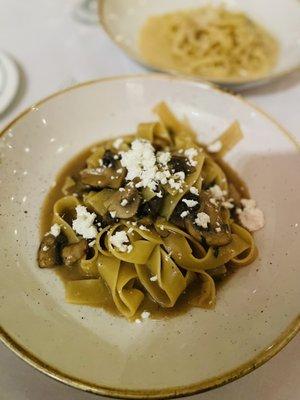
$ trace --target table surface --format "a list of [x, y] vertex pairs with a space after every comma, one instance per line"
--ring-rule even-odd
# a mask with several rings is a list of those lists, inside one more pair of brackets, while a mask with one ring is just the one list
[[[15, 102], [0, 118], [0, 128], [2, 128], [22, 110], [38, 100], [58, 90], [78, 82], [103, 77], [146, 72], [145, 69], [133, 62], [114, 45], [98, 25], [83, 25], [74, 18], [74, 8], [78, 1], [74, 0], [0, 0], [0, 49], [7, 51], [19, 64], [22, 84]], [[300, 339], [299, 335], [269, 362], [242, 379], [210, 392], [194, 396], [200, 400], [263, 400], [295, 400], [300, 398], [300, 385], [299, 381], [300, 371]], [[100, 397], [82, 392], [55, 381], [32, 368], [7, 349], [4, 345], [0, 345], [0, 400], [70, 400], [94, 400]], [[256, 89], [244, 91], [243, 95], [273, 116], [300, 140], [299, 124], [300, 120], [300, 71], [280, 80]]]

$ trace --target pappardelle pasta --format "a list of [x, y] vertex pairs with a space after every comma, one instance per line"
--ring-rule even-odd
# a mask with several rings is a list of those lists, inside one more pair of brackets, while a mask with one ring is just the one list
[[[216, 281], [225, 276], [234, 268], [248, 265], [257, 257], [257, 251], [251, 231], [259, 229], [263, 226], [263, 215], [249, 195], [246, 187], [233, 170], [222, 161], [222, 157], [236, 145], [243, 137], [239, 124], [235, 122], [216, 140], [208, 145], [198, 142], [195, 133], [187, 122], [178, 120], [165, 103], [159, 103], [154, 110], [159, 117], [159, 122], [142, 123], [138, 125], [136, 133], [99, 143], [84, 154], [71, 175], [66, 174], [64, 181], [57, 187], [54, 200], [45, 203], [44, 212], [51, 215], [50, 225], [45, 229], [38, 252], [38, 263], [41, 268], [54, 267], [65, 278], [66, 298], [69, 303], [106, 306], [110, 301], [122, 316], [135, 321], [151, 316], [147, 304], [152, 303], [161, 309], [172, 309], [184, 295], [193, 307], [214, 307], [216, 299]], [[49, 203], [53, 204], [53, 209], [49, 210]]]
[[169, 69], [213, 79], [234, 78], [243, 79], [264, 77], [275, 66], [278, 56], [278, 41], [266, 30], [242, 12], [231, 11], [221, 7], [206, 6], [198, 9], [181, 10], [166, 14], [149, 17], [142, 27], [139, 38], [139, 47], [142, 58], [147, 62], [156, 67]]

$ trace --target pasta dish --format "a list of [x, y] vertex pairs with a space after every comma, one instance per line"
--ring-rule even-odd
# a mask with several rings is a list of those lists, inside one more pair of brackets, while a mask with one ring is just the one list
[[267, 75], [276, 63], [278, 52], [278, 42], [269, 32], [241, 12], [233, 12], [221, 7], [206, 6], [198, 9], [178, 11], [173, 13], [149, 17], [140, 31], [139, 42], [140, 53], [143, 59], [154, 67], [174, 70], [185, 73], [214, 79], [231, 78], [257, 78]]
[[251, 231], [259, 230], [264, 224], [264, 216], [249, 195], [247, 187], [237, 175], [222, 159], [243, 137], [239, 124], [235, 122], [216, 140], [207, 145], [197, 141], [196, 135], [188, 122], [177, 119], [165, 103], [159, 103], [154, 110], [159, 118], [158, 122], [140, 123], [135, 133], [99, 143], [78, 156], [68, 165], [47, 197], [43, 212], [44, 218], [43, 235], [38, 252], [38, 263], [41, 268], [55, 267], [65, 283], [67, 302], [112, 308], [131, 321], [150, 317], [150, 303], [158, 310], [174, 309], [182, 300], [193, 307], [214, 307], [216, 299], [216, 282], [226, 276], [235, 268], [249, 265], [257, 256], [257, 251]]

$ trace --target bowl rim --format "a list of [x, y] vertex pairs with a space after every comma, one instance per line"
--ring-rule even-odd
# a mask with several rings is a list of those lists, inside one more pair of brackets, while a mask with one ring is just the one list
[[[177, 398], [203, 392], [220, 387], [244, 376], [262, 365], [269, 360], [288, 344], [293, 337], [300, 331], [300, 315], [298, 315], [279, 336], [267, 347], [251, 359], [236, 368], [216, 377], [190, 385], [152, 390], [146, 389], [141, 389], [137, 390], [116, 388], [95, 384], [69, 375], [44, 362], [24, 347], [0, 326], [0, 340], [19, 357], [30, 365], [46, 375], [70, 386], [88, 392], [114, 398], [145, 399]], [[300, 153], [300, 144], [296, 138], [272, 117], [250, 102], [238, 95], [222, 90], [211, 84], [198, 82], [191, 79], [183, 78], [161, 74], [130, 74], [91, 80], [79, 83], [53, 93], [32, 105], [19, 114], [0, 131], [0, 140], [16, 124], [24, 117], [36, 108], [50, 100], [67, 92], [100, 83], [114, 81], [147, 79], [160, 80], [164, 80], [193, 83], [194, 85], [205, 86], [211, 90], [225, 94], [238, 100], [254, 110], [267, 119], [280, 130], [280, 131], [297, 149]]]
[[246, 88], [266, 84], [274, 80], [276, 80], [300, 70], [300, 62], [296, 65], [288, 69], [276, 72], [270, 73], [268, 75], [257, 78], [218, 78], [199, 76], [181, 72], [171, 68], [160, 68], [154, 66], [142, 59], [142, 57], [137, 56], [130, 46], [117, 40], [113, 32], [110, 28], [110, 25], [106, 18], [105, 5], [109, 2], [106, 0], [98, 0], [98, 10], [99, 22], [103, 29], [111, 40], [134, 61], [153, 72], [165, 73], [198, 81], [205, 81], [217, 85], [239, 88]]

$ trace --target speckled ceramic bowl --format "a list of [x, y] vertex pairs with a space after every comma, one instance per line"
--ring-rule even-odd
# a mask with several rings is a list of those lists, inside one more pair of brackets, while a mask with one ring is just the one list
[[[112, 40], [133, 59], [150, 68], [174, 74], [181, 75], [178, 71], [154, 67], [142, 59], [138, 46], [138, 40], [140, 29], [149, 16], [157, 15], [183, 9], [198, 8], [206, 4], [225, 5], [235, 11], [241, 11], [260, 23], [278, 39], [280, 49], [278, 62], [268, 75], [260, 78], [228, 78], [218, 79], [205, 77], [206, 80], [231, 88], [238, 89], [257, 86], [283, 76], [295, 70], [300, 68], [300, 5], [299, 0], [245, 0], [241, 1], [235, 0], [141, 0], [99, 0], [99, 14], [102, 25]], [[201, 76], [193, 76], [194, 79], [201, 79]]]
[[[29, 363], [50, 376], [81, 389], [105, 395], [138, 398], [169, 397], [188, 394], [213, 388], [244, 375], [267, 360], [282, 348], [299, 329], [300, 277], [299, 214], [299, 188], [296, 184], [299, 178], [300, 158], [295, 141], [277, 124], [261, 112], [238, 98], [200, 83], [157, 75], [109, 79], [85, 83], [51, 96], [23, 113], [3, 131], [0, 141], [0, 300], [1, 338], [8, 346]], [[147, 320], [139, 325], [111, 315], [99, 309], [66, 304], [63, 285], [52, 271], [38, 269], [35, 258], [39, 240], [39, 220], [41, 204], [59, 169], [75, 154], [93, 142], [133, 130], [138, 122], [153, 120], [152, 106], [164, 99], [179, 116], [187, 116], [203, 140], [210, 141], [234, 120], [239, 119], [246, 137], [228, 156], [228, 161], [240, 172], [266, 216], [266, 227], [255, 235], [260, 254], [255, 263], [238, 271], [219, 291], [215, 310], [194, 309], [185, 314], [169, 320]]]

